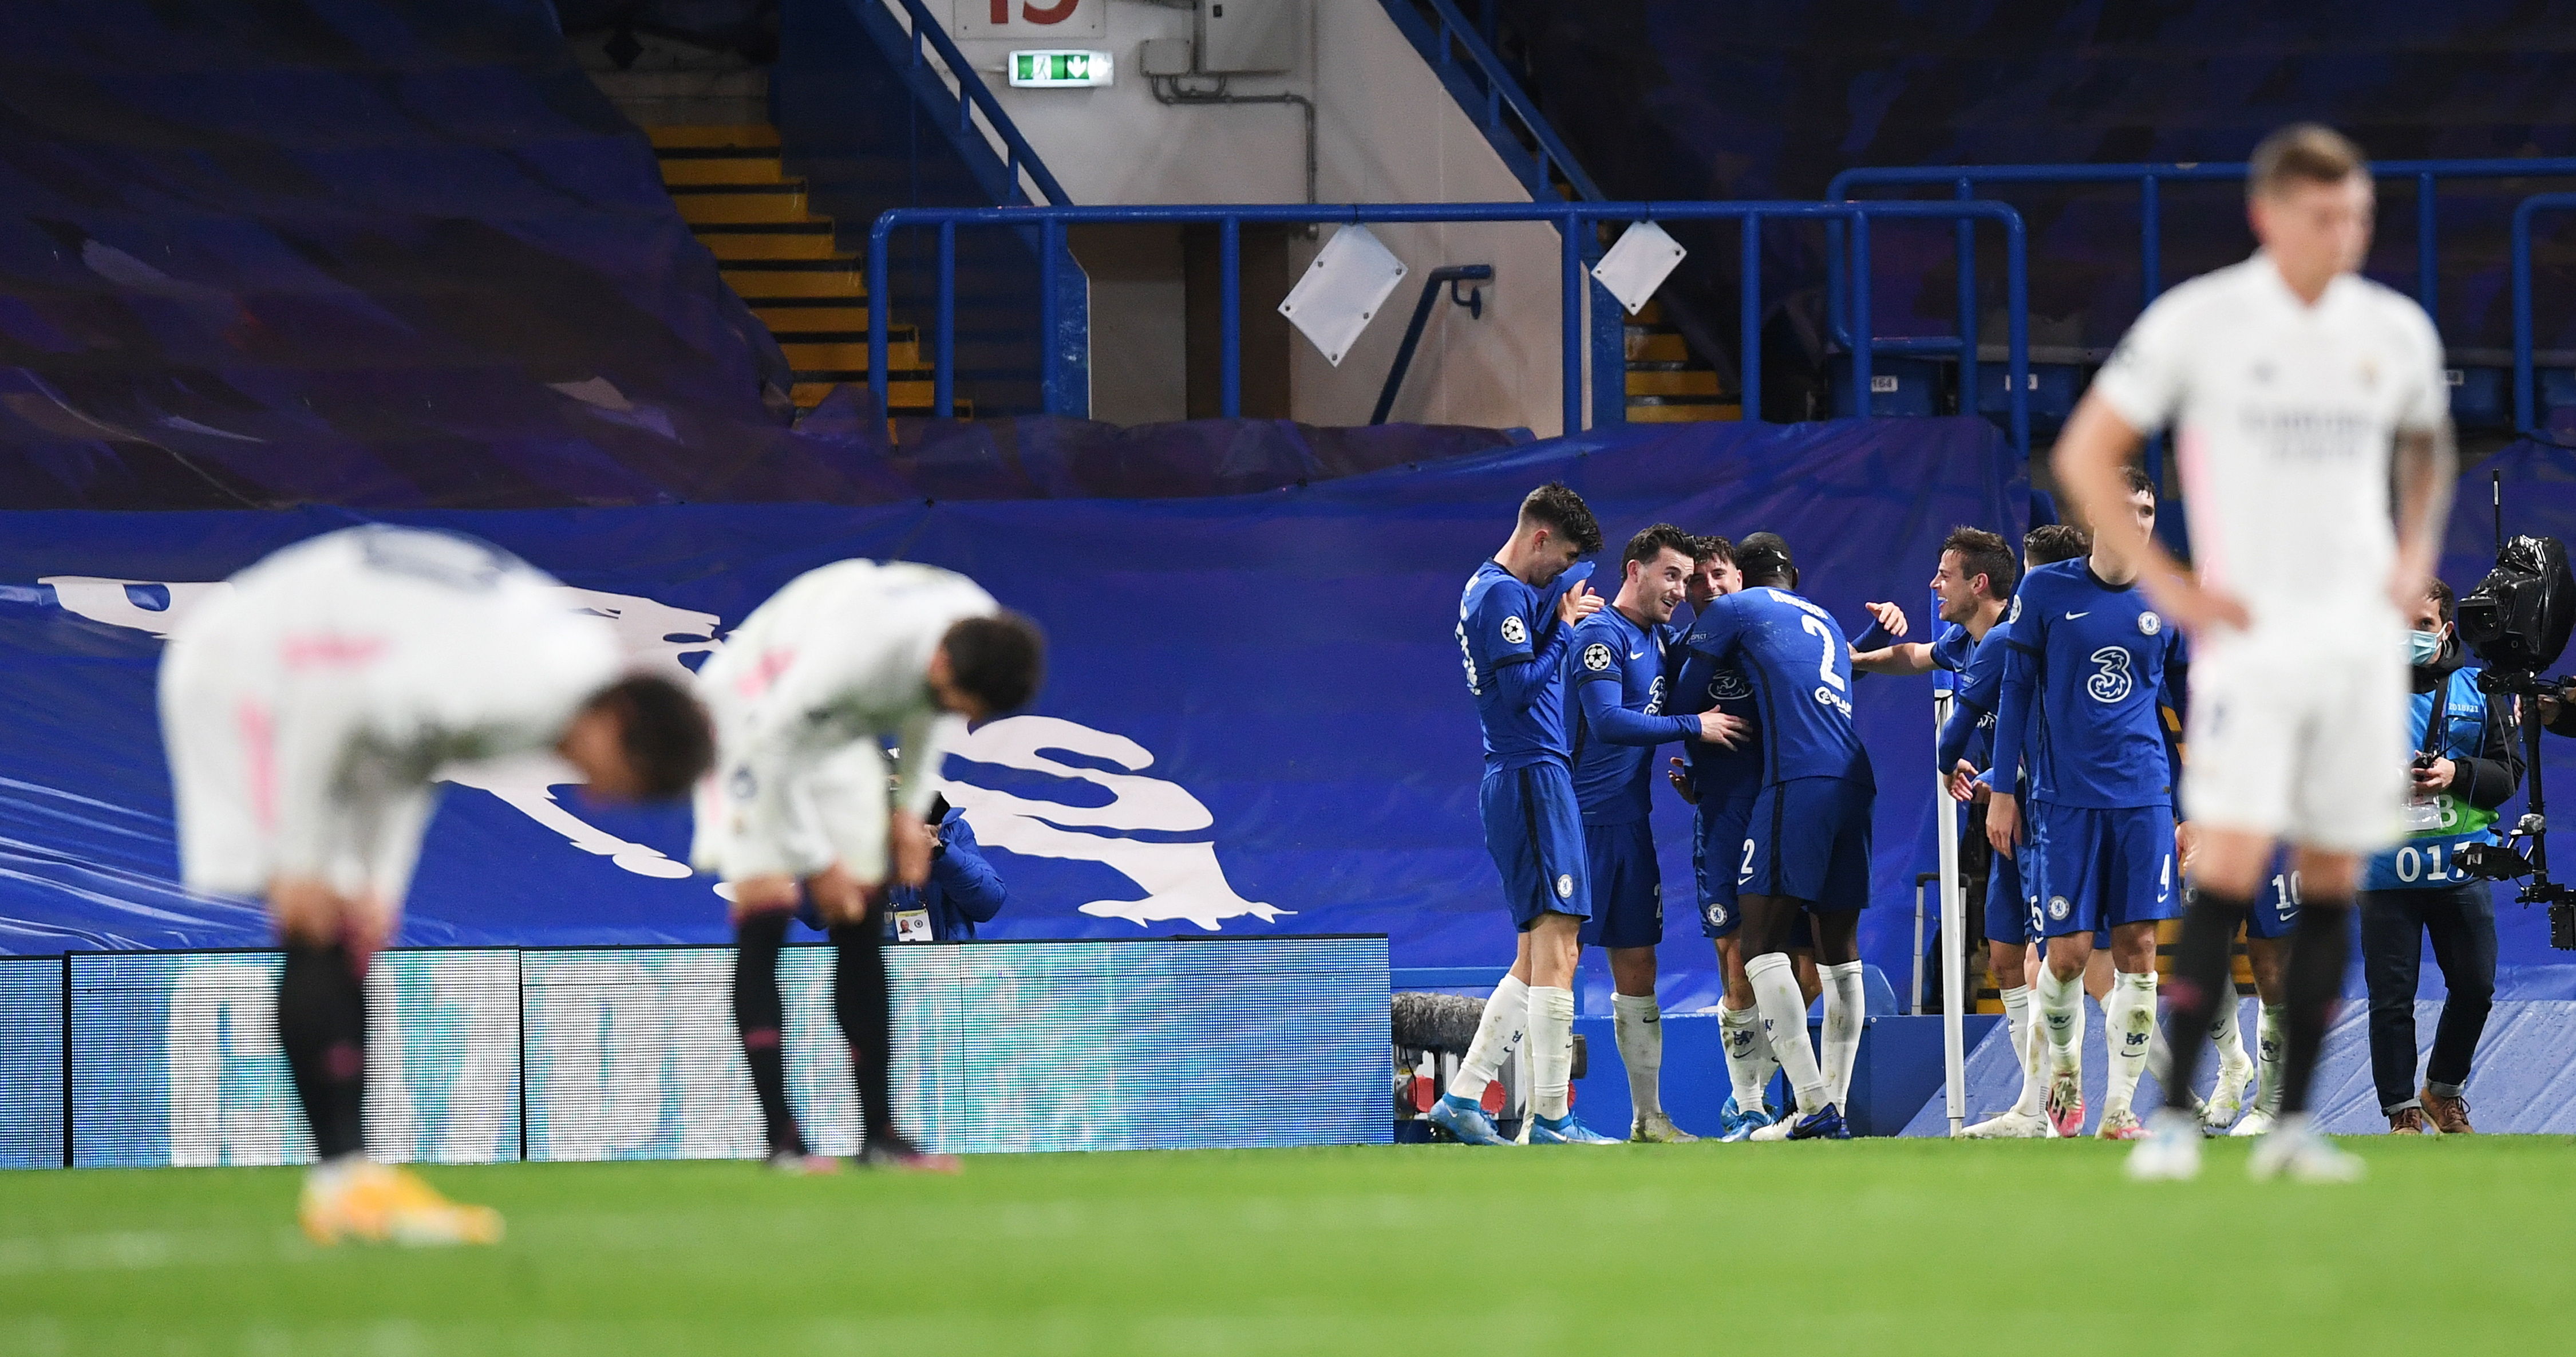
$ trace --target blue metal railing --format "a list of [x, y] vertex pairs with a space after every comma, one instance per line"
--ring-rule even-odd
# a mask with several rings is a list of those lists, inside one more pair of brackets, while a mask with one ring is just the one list
[[2531, 221], [2537, 213], [2576, 210], [2576, 193], [2561, 192], [2530, 196], [2518, 204], [2511, 219], [2510, 254], [2511, 281], [2514, 423], [2516, 431], [2524, 437], [2543, 438], [2536, 402], [2531, 250]]
[[[1769, 220], [1816, 220], [1849, 224], [1855, 278], [1853, 315], [1867, 316], [1869, 224], [1876, 219], [1994, 222], [2006, 241], [2010, 433], [2018, 450], [2028, 453], [2026, 235], [2021, 215], [2007, 204], [1984, 201], [1827, 202], [1527, 203], [956, 208], [900, 208], [883, 213], [872, 226], [869, 259], [871, 296], [887, 295], [886, 240], [899, 227], [935, 227], [941, 240], [933, 409], [946, 410], [954, 387], [954, 234], [958, 226], [1038, 228], [1046, 297], [1053, 297], [1052, 269], [1068, 223], [1214, 223], [1219, 226], [1221, 413], [1230, 418], [1241, 416], [1241, 228], [1244, 223], [1370, 223], [1543, 222], [1558, 226], [1561, 244], [1561, 394], [1564, 431], [1571, 435], [1584, 427], [1584, 244], [1597, 222], [1739, 220], [1745, 267], [1738, 316], [1745, 357], [1743, 419], [1760, 420], [1759, 332], [1761, 228]], [[870, 381], [880, 409], [886, 408], [889, 329], [883, 307], [870, 307]], [[1942, 344], [1973, 355], [1973, 310], [1963, 312], [1958, 338], [1905, 341], [1916, 346]], [[1853, 354], [1857, 390], [1868, 394], [1870, 344]], [[1619, 303], [1593, 282], [1595, 311]], [[1061, 361], [1060, 346], [1048, 345], [1048, 365]], [[1867, 417], [1865, 398], [1854, 409]]]
[[[2139, 191], [2140, 247], [2143, 280], [2141, 306], [2152, 303], [2161, 292], [2162, 208], [2160, 186], [2167, 182], [2242, 182], [2248, 169], [2244, 162], [2178, 162], [2166, 163], [1894, 167], [1868, 167], [1845, 170], [1829, 182], [1828, 200], [1847, 201], [1855, 188], [1945, 186], [1964, 201], [1995, 185], [2135, 184]], [[2370, 166], [2378, 181], [2413, 180], [2416, 192], [2417, 300], [2429, 315], [2434, 314], [2438, 295], [2438, 183], [2451, 179], [2576, 178], [2576, 158], [2382, 160]], [[1843, 279], [1835, 251], [1829, 250], [1829, 311], [1839, 319]], [[1973, 296], [1974, 251], [1962, 240], [1958, 268], [1962, 298]], [[1848, 344], [1849, 333], [1837, 330], [1836, 340]]]
[[[1021, 133], [948, 34], [943, 24], [929, 13], [922, 0], [850, 0], [865, 14], [882, 14], [882, 3], [895, 3], [909, 20], [907, 75], [919, 95], [928, 98], [925, 83], [937, 85], [941, 94], [955, 99], [955, 125], [951, 134], [960, 140], [978, 136], [973, 114], [983, 114], [984, 132], [1000, 143], [1007, 188], [996, 195], [1006, 203], [1033, 201], [1022, 183], [1023, 172], [1045, 204], [1068, 205], [1071, 199]], [[935, 53], [956, 87], [952, 94], [928, 66], [925, 51]]]
[[[1549, 171], [1552, 165], [1583, 201], [1599, 202], [1604, 196], [1494, 52], [1486, 36], [1458, 10], [1454, 0], [1427, 0], [1437, 21], [1426, 25], [1411, 0], [1382, 0], [1387, 13], [1470, 116], [1476, 120], [1499, 155], [1536, 201], [1564, 199]], [[1527, 137], [1528, 146], [1512, 128], [1513, 121]], [[1457, 59], [1464, 52], [1467, 70]]]

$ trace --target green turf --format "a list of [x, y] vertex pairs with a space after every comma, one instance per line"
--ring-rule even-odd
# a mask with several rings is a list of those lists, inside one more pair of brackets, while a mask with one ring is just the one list
[[2568, 1138], [2368, 1139], [2369, 1182], [2337, 1189], [2248, 1184], [2242, 1142], [2217, 1142], [2199, 1184], [2148, 1189], [2120, 1180], [2117, 1145], [1863, 1141], [1841, 1144], [1475, 1150], [1462, 1147], [977, 1158], [961, 1178], [776, 1179], [745, 1164], [520, 1165], [431, 1171], [450, 1193], [503, 1208], [512, 1237], [493, 1251], [313, 1249], [291, 1227], [291, 1169], [0, 1173], [0, 1353], [290, 1354], [749, 1353], [1267, 1354], [1431, 1351], [1696, 1354], [1766, 1348], [1779, 1353], [2518, 1353], [2560, 1350], [2576, 1320], [2576, 1155]]

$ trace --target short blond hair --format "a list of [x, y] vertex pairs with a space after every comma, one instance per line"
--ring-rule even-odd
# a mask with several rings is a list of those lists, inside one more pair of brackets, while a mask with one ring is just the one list
[[2357, 145], [2334, 129], [2317, 123], [2297, 123], [2275, 130], [2256, 147], [2248, 163], [2247, 190], [2249, 197], [2273, 196], [2298, 183], [2341, 184], [2355, 174], [2368, 175], [2367, 161]]

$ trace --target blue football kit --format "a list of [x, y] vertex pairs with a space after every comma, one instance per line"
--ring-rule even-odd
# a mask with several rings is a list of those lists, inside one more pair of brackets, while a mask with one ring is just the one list
[[1869, 761], [1851, 721], [1849, 648], [1844, 633], [1824, 609], [1784, 589], [1757, 586], [1716, 600], [1696, 620], [1685, 642], [1690, 653], [1678, 685], [1685, 692], [1699, 692], [1723, 665], [1737, 668], [1750, 688], [1760, 721], [1759, 781], [1735, 873], [1738, 892], [1798, 899], [1821, 913], [1863, 909], [1868, 903], [1870, 821], [1874, 787]]
[[1930, 660], [1935, 669], [1955, 673], [1963, 673], [1979, 644], [1964, 624], [1946, 622], [1930, 644]]
[[1752, 806], [1761, 788], [1764, 765], [1760, 716], [1750, 681], [1736, 665], [1696, 659], [1687, 648], [1677, 643], [1669, 651], [1673, 710], [1695, 715], [1713, 709], [1744, 723], [1734, 747], [1710, 743], [1686, 745], [1686, 776], [1693, 794], [1693, 865], [1697, 904], [1703, 935], [1714, 940], [1733, 935], [1741, 927], [1737, 902], [1737, 877]]
[[[1961, 673], [1951, 714], [1940, 735], [1936, 758], [1944, 778], [1963, 760], [1973, 767], [1988, 767], [1992, 756], [1994, 725], [2010, 643], [2011, 625], [1999, 619], [1975, 648]], [[1996, 853], [1991, 858], [1984, 901], [1985, 935], [1989, 941], [2020, 945], [2037, 939], [2036, 897], [2026, 888], [2017, 853]], [[2019, 769], [1994, 769], [1986, 775], [1990, 785], [2008, 779], [2019, 789]], [[2026, 724], [2023, 745], [2029, 747]]]
[[1651, 833], [1650, 810], [1656, 745], [1697, 734], [1697, 718], [1664, 714], [1670, 628], [1635, 621], [1610, 605], [1575, 626], [1565, 661], [1570, 690], [1574, 786], [1582, 824], [1591, 909], [1581, 937], [1584, 945], [1623, 948], [1654, 946], [1662, 937], [1661, 881]]
[[2006, 663], [1995, 729], [1997, 774], [2019, 762], [2027, 779], [2028, 837], [2023, 861], [2024, 889], [2041, 900], [2037, 920], [2042, 936], [2056, 937], [2179, 916], [2181, 900], [2174, 873], [2174, 766], [2159, 705], [2181, 706], [2172, 683], [2183, 667], [2179, 638], [2136, 588], [2101, 581], [2085, 558], [2042, 566], [2026, 575], [2010, 611]]
[[1578, 566], [1549, 589], [1532, 588], [1489, 559], [1471, 577], [1463, 594], [1456, 634], [1483, 736], [1484, 766], [1478, 803], [1486, 846], [1500, 872], [1515, 926], [1526, 931], [1545, 912], [1589, 916], [1584, 839], [1573, 785], [1563, 697], [1565, 665], [1572, 629], [1558, 623], [1555, 599], [1589, 571]]

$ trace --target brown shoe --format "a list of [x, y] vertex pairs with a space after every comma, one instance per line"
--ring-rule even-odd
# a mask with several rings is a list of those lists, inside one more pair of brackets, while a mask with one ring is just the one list
[[2446, 1135], [2475, 1133], [2469, 1119], [2469, 1104], [2464, 1097], [2436, 1095], [2427, 1086], [2420, 1096], [2427, 1118], [2437, 1132]]
[[2389, 1114], [2389, 1131], [2393, 1134], [2403, 1133], [2424, 1134], [2428, 1129], [2421, 1108], [2409, 1106]]

